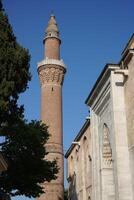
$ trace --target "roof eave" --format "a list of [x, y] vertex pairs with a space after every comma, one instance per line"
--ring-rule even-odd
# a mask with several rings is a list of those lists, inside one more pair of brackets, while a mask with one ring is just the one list
[[131, 37], [125, 47], [121, 54], [122, 54], [123, 57], [124, 55], [125, 53], [126, 55], [126, 51], [131, 48], [129, 48], [129, 47], [134, 40], [134, 32]]
[[[73, 141], [75, 142], [80, 140], [80, 139], [84, 133], [84, 132], [90, 124], [90, 117], [89, 120], [88, 118], [82, 127], [77, 135]], [[65, 158], [69, 158], [68, 157], [72, 151], [76, 144], [73, 144], [73, 142], [67, 151], [65, 155]]]
[[89, 106], [91, 106], [91, 103], [94, 96], [97, 88], [98, 88], [98, 86], [102, 80], [105, 76], [105, 75], [109, 73], [109, 71], [113, 70], [118, 67], [120, 66], [118, 64], [108, 63], [107, 63], [103, 69], [97, 80], [94, 85], [86, 100], [85, 99], [85, 104]]

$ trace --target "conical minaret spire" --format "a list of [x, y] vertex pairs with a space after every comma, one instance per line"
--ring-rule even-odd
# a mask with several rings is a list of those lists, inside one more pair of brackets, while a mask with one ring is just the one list
[[63, 141], [62, 118], [62, 87], [66, 70], [65, 66], [63, 62], [60, 58], [60, 48], [61, 40], [60, 42], [59, 32], [55, 17], [54, 15], [51, 15], [46, 29], [45, 30], [45, 36], [43, 41], [44, 47], [44, 58], [38, 65], [38, 72], [40, 80], [41, 86], [41, 119], [49, 128], [50, 137], [48, 142], [46, 145], [46, 149], [48, 153], [47, 158], [48, 160], [52, 160], [56, 159], [58, 164], [59, 169], [58, 178], [50, 183], [44, 183], [45, 193], [38, 200], [64, 200], [64, 165], [63, 160], [64, 162], [63, 149]]
[[44, 39], [43, 41], [45, 50], [44, 55], [46, 59], [53, 59], [60, 60], [60, 46], [61, 42], [60, 38], [59, 34], [60, 35], [58, 28], [58, 26], [54, 15], [52, 14], [51, 14], [47, 27], [45, 30], [45, 34]]
[[54, 37], [58, 39], [60, 39], [59, 36], [59, 32], [57, 23], [54, 15], [52, 14], [51, 13], [50, 19], [48, 23], [48, 25], [45, 31], [45, 38], [43, 39]]

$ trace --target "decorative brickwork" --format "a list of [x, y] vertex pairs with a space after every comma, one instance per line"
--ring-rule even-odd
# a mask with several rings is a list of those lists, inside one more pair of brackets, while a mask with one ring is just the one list
[[38, 200], [64, 200], [64, 164], [63, 145], [63, 141], [62, 118], [62, 86], [66, 70], [65, 66], [63, 62], [60, 58], [60, 46], [61, 42], [59, 36], [59, 32], [55, 18], [53, 15], [51, 15], [47, 28], [46, 27], [45, 37], [43, 41], [44, 45], [44, 59], [40, 62], [39, 62], [37, 67], [41, 86], [41, 119], [49, 128], [50, 137], [45, 147], [48, 153], [45, 159], [52, 161], [56, 159], [59, 170], [57, 175], [57, 179], [50, 182], [46, 182], [42, 184], [44, 188], [45, 193], [40, 196]]
[[41, 85], [49, 83], [52, 83], [62, 85], [64, 77], [64, 69], [58, 66], [48, 65], [48, 66], [43, 68], [39, 70], [39, 76]]

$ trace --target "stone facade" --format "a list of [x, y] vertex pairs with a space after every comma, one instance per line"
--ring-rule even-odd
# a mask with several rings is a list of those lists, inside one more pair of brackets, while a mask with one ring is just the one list
[[[91, 152], [92, 164], [90, 173], [86, 177], [87, 180], [90, 179], [92, 187], [91, 193], [89, 192], [87, 196], [90, 195], [90, 199], [95, 200], [134, 200], [134, 35], [133, 35], [127, 45], [122, 54], [121, 61], [117, 64], [107, 64], [104, 68], [102, 72], [97, 80], [86, 101], [86, 103], [90, 108], [90, 141], [88, 145], [87, 155], [90, 148], [92, 149]], [[68, 169], [69, 171], [70, 162], [69, 160], [73, 154], [73, 149], [66, 154], [68, 165]], [[80, 197], [77, 194], [77, 197], [69, 199], [73, 200], [77, 199], [80, 200], [86, 200], [88, 197]], [[85, 186], [81, 180], [76, 179], [76, 185], [80, 181], [84, 188]], [[83, 160], [79, 166], [79, 167], [83, 165]], [[83, 168], [80, 172], [83, 173]], [[85, 147], [80, 146], [81, 149]]]
[[[91, 198], [92, 189], [91, 176], [91, 164], [92, 160], [91, 155], [91, 141], [90, 136], [91, 138], [90, 131], [90, 119], [87, 119], [85, 123], [77, 136], [69, 149], [66, 154], [66, 158], [68, 159], [68, 164], [67, 177], [69, 184], [69, 199], [76, 199], [74, 200], [80, 199], [82, 200], [83, 199], [87, 200]], [[87, 177], [90, 177], [88, 180]]]
[[45, 52], [45, 59], [38, 63], [38, 71], [41, 87], [41, 119], [49, 128], [50, 137], [45, 147], [48, 153], [45, 159], [52, 160], [56, 159], [59, 168], [59, 172], [56, 180], [49, 182], [44, 183], [44, 187], [45, 193], [38, 198], [38, 200], [64, 200], [64, 170], [63, 141], [62, 118], [62, 86], [66, 69], [64, 64], [62, 60], [60, 60], [60, 47], [61, 41], [59, 37], [59, 33], [55, 17], [51, 15], [45, 34], [44, 41], [43, 40]]
[[[128, 70], [128, 76], [124, 86], [125, 94], [125, 99], [126, 113], [127, 125], [128, 143], [130, 158], [130, 163], [132, 176], [133, 192], [134, 190], [134, 35], [133, 35], [129, 42], [127, 47], [125, 49], [122, 55], [123, 55], [123, 68], [127, 70]], [[133, 193], [133, 200], [134, 198], [134, 191]]]

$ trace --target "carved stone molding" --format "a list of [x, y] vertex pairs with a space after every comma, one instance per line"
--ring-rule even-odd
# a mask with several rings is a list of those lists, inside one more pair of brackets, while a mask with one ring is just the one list
[[106, 165], [111, 166], [112, 164], [112, 151], [109, 139], [109, 132], [108, 128], [104, 123], [103, 136], [103, 153], [102, 151], [103, 157], [103, 164]]
[[41, 85], [48, 84], [48, 83], [52, 83], [56, 84], [61, 85], [63, 84], [64, 76], [64, 69], [60, 67], [56, 66], [48, 66], [50, 65], [46, 66], [42, 68], [41, 67], [38, 71]]

